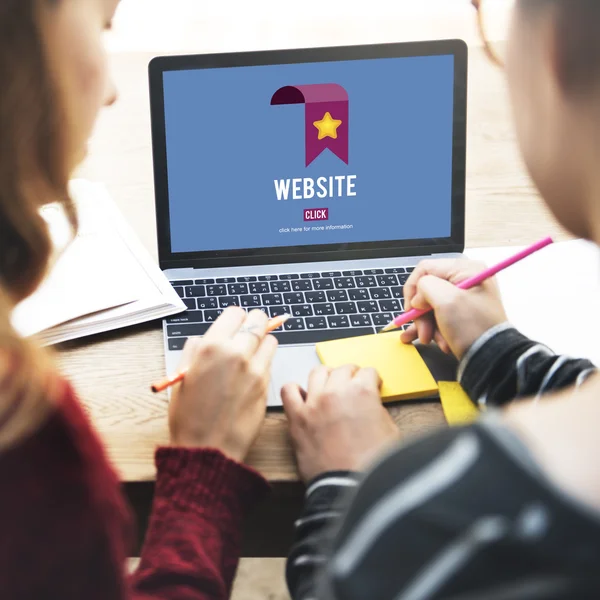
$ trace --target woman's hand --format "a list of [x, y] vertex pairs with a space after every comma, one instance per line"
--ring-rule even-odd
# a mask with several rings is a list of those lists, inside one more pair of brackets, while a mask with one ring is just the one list
[[433, 308], [434, 312], [424, 316], [401, 335], [402, 342], [409, 343], [418, 338], [421, 343], [428, 344], [434, 339], [440, 348], [447, 353], [451, 351], [459, 360], [477, 339], [490, 328], [507, 320], [496, 281], [490, 279], [470, 290], [462, 290], [456, 287], [458, 283], [479, 273], [486, 268], [484, 264], [475, 261], [456, 259], [440, 259], [421, 262], [404, 285], [405, 310], [413, 308], [424, 310]]
[[332, 371], [326, 367], [320, 366], [313, 370], [309, 378], [307, 393], [292, 383], [282, 389], [283, 404], [290, 424], [290, 432], [296, 455], [300, 474], [306, 483], [323, 472], [339, 470], [362, 470], [388, 445], [398, 440], [398, 429], [387, 411], [382, 405], [379, 390], [381, 382], [375, 370], [346, 366]]
[[193, 338], [186, 342], [181, 368], [188, 371], [182, 384], [174, 389], [169, 409], [169, 424], [172, 445], [192, 447], [210, 447], [218, 449], [234, 460], [241, 461], [245, 458], [261, 427], [265, 414], [271, 363], [277, 348], [277, 341], [272, 335], [266, 335], [268, 318], [262, 311], [256, 310], [248, 314], [241, 308], [232, 307], [225, 310], [202, 339]]

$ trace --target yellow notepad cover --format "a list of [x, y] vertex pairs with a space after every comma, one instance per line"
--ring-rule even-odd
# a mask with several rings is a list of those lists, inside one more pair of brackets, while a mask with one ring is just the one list
[[436, 396], [438, 387], [427, 366], [414, 346], [409, 344], [403, 344], [400, 339], [400, 332], [344, 339], [316, 344], [317, 354], [324, 365], [334, 368], [348, 364], [353, 364], [363, 368], [371, 367], [376, 369], [383, 381], [382, 392], [382, 401], [408, 400]]
[[470, 423], [479, 417], [480, 411], [471, 400], [458, 382], [443, 382], [439, 381], [439, 392], [443, 410], [447, 421], [449, 425], [454, 426], [462, 425]]

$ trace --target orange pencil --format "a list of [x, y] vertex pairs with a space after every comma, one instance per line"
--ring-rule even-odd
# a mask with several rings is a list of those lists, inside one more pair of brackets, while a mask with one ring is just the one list
[[[185, 378], [186, 371], [182, 371], [166, 378], [160, 382], [152, 385], [151, 390], [155, 393], [159, 393], [180, 382]], [[269, 321], [267, 328], [267, 333], [273, 332], [284, 324], [292, 315], [286, 314], [274, 318]]]

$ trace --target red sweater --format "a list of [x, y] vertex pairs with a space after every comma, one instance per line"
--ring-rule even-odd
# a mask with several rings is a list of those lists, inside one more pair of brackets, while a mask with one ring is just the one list
[[156, 454], [157, 478], [153, 512], [138, 570], [133, 576], [127, 577], [125, 561], [131, 537], [131, 523], [126, 505], [120, 494], [118, 478], [109, 465], [101, 445], [70, 386], [66, 384], [63, 398], [57, 409], [37, 433], [14, 448], [0, 454], [0, 594], [6, 600], [36, 599], [84, 600], [189, 600], [228, 599], [239, 557], [242, 522], [247, 510], [269, 489], [266, 481], [255, 472], [228, 459], [217, 450], [205, 449], [159, 448]]

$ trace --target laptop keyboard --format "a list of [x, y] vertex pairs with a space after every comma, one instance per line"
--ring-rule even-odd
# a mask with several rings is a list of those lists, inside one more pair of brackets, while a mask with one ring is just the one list
[[239, 306], [249, 311], [259, 309], [272, 318], [284, 314], [292, 315], [286, 324], [274, 333], [281, 344], [314, 343], [338, 338], [373, 334], [384, 327], [404, 310], [403, 287], [414, 267], [398, 267], [396, 268], [251, 276], [171, 281], [173, 286], [188, 308], [186, 312], [166, 319], [169, 350], [181, 350], [189, 337], [204, 335], [210, 326], [228, 306]]

